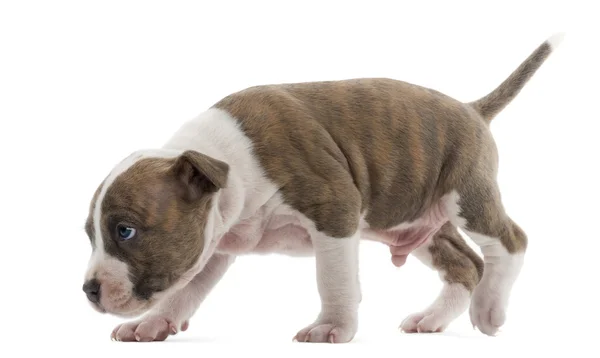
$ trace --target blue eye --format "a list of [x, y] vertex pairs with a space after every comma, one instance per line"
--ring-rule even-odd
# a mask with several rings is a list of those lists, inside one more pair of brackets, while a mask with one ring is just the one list
[[118, 231], [119, 238], [122, 240], [129, 240], [135, 236], [137, 231], [133, 228], [121, 225], [119, 225], [117, 229]]

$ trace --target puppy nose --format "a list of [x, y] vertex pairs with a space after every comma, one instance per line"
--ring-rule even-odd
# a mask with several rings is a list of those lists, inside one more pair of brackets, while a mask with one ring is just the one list
[[83, 287], [82, 288], [85, 293], [86, 293], [88, 300], [94, 303], [99, 303], [100, 297], [100, 282], [96, 279], [91, 279], [84, 283]]

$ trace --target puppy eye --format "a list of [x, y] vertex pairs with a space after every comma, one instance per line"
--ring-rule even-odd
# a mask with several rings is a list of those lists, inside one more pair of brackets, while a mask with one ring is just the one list
[[119, 224], [117, 227], [117, 232], [119, 236], [119, 239], [124, 241], [132, 239], [136, 234], [136, 229], [123, 225]]

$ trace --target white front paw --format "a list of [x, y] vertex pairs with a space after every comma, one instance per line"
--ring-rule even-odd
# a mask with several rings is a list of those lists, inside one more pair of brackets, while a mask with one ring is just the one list
[[357, 330], [356, 324], [346, 322], [346, 323], [325, 320], [323, 321], [318, 321], [306, 327], [298, 332], [294, 338], [295, 341], [301, 342], [324, 343], [346, 343], [352, 340]]
[[353, 339], [357, 331], [358, 325], [357, 314], [356, 310], [352, 311], [350, 307], [343, 307], [340, 313], [338, 309], [336, 314], [328, 314], [328, 312], [322, 312], [315, 322], [299, 331], [296, 335], [293, 340], [300, 342], [325, 343], [347, 343]]
[[176, 334], [179, 330], [184, 331], [188, 328], [188, 321], [178, 324], [168, 318], [159, 316], [150, 316], [138, 320], [125, 323], [118, 326], [114, 329], [111, 335], [112, 340], [127, 342], [140, 342], [163, 341], [170, 335]]

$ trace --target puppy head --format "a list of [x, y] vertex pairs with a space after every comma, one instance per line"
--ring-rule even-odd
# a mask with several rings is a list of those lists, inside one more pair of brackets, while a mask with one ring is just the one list
[[116, 166], [94, 194], [85, 227], [92, 246], [92, 252], [83, 289], [93, 307], [100, 311], [124, 317], [136, 316], [148, 310], [163, 296], [184, 285], [201, 269], [199, 259], [211, 232], [214, 198], [226, 182], [229, 168], [227, 164], [194, 151], [176, 153], [166, 152], [157, 153], [141, 152], [135, 153]]

